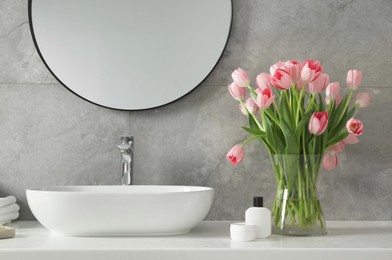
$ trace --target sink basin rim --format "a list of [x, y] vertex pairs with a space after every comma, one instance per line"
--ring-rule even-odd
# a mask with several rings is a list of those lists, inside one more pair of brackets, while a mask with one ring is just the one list
[[25, 191], [32, 192], [57, 193], [72, 193], [95, 194], [133, 194], [137, 195], [160, 194], [185, 193], [204, 192], [209, 192], [214, 190], [213, 188], [201, 186], [172, 185], [73, 185], [69, 186], [65, 185], [63, 186], [53, 186], [41, 187], [29, 188]]

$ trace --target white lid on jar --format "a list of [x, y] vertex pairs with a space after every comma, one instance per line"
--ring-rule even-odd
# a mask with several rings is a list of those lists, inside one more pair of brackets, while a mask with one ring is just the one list
[[252, 241], [256, 239], [256, 225], [252, 224], [242, 223], [232, 223], [230, 227], [230, 236], [233, 241], [238, 241], [243, 242]]

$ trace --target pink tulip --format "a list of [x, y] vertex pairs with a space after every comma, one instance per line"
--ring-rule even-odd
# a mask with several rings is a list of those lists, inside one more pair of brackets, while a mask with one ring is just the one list
[[255, 91], [256, 95], [251, 95], [251, 97], [252, 97], [254, 102], [257, 103], [257, 96], [261, 93], [263, 89], [259, 88], [256, 88]]
[[329, 82], [329, 75], [325, 73], [321, 73], [316, 79], [309, 83], [309, 92], [314, 95], [317, 94], [318, 94], [326, 88]]
[[271, 87], [271, 76], [269, 74], [265, 73], [260, 73], [256, 78], [256, 84], [260, 89], [269, 88]]
[[302, 88], [306, 88], [306, 85], [304, 85], [302, 79], [299, 77], [296, 83], [297, 90], [300, 91], [301, 91]]
[[[336, 97], [335, 102], [335, 108], [337, 108], [340, 104], [342, 102], [342, 98], [340, 95]], [[326, 104], [328, 105], [330, 102], [330, 100], [328, 96], [326, 96], [325, 99]]]
[[274, 64], [275, 65], [270, 66], [270, 75], [274, 75], [277, 69], [282, 69], [286, 71], [289, 71], [289, 69], [286, 65], [284, 61], [279, 61]]
[[355, 104], [360, 107], [363, 108], [365, 108], [369, 106], [371, 99], [370, 95], [368, 93], [364, 92], [361, 92], [356, 95], [356, 97]]
[[339, 95], [340, 97], [340, 86], [339, 82], [331, 82], [333, 83], [329, 83], [326, 89], [326, 99], [328, 99], [330, 101], [336, 100]]
[[273, 102], [275, 98], [275, 96], [270, 88], [266, 88], [262, 90], [261, 91], [257, 96], [256, 105], [261, 109], [267, 109]]
[[246, 108], [247, 108], [250, 113], [257, 113], [259, 109], [257, 105], [253, 99], [253, 97], [252, 99], [251, 97], [247, 99], [245, 103]]
[[332, 151], [334, 150], [328, 150], [324, 155], [322, 164], [324, 169], [328, 170], [332, 170], [333, 169], [338, 165], [338, 158], [336, 152]]
[[271, 81], [272, 85], [273, 85], [278, 88], [283, 90], [288, 89], [291, 87], [292, 83], [293, 83], [289, 73], [285, 70], [281, 69], [277, 69], [274, 74]]
[[246, 109], [243, 104], [239, 103], [241, 104], [238, 104], [238, 108], [241, 112], [243, 114], [247, 116], [248, 115], [248, 111], [246, 111]]
[[244, 155], [244, 150], [242, 146], [243, 145], [236, 145], [232, 147], [227, 154], [226, 157], [230, 161], [232, 165], [237, 165], [242, 159]]
[[243, 100], [245, 99], [246, 95], [246, 89], [237, 85], [235, 82], [234, 82], [229, 85], [228, 86], [229, 91], [233, 98], [238, 101]]
[[246, 109], [243, 104], [240, 103], [239, 105], [239, 109], [242, 114], [247, 115], [248, 115], [248, 113]]
[[345, 148], [345, 145], [343, 141], [341, 141], [337, 143], [332, 146], [332, 150], [337, 154], [343, 152]]
[[285, 62], [285, 65], [288, 69], [289, 73], [291, 77], [294, 82], [298, 82], [299, 79], [300, 81], [301, 75], [301, 63], [297, 61], [293, 60], [289, 60]]
[[328, 113], [326, 112], [314, 112], [312, 116], [311, 117], [308, 128], [309, 128], [309, 131], [311, 134], [320, 135], [326, 130], [328, 123]]
[[342, 101], [342, 97], [340, 95], [336, 98], [335, 102], [335, 106], [338, 107]]
[[308, 59], [302, 64], [301, 71], [301, 78], [303, 82], [311, 82], [313, 81], [322, 73], [323, 67], [321, 66], [319, 61], [314, 61], [310, 59]]
[[357, 119], [353, 118], [351, 118], [351, 119], [347, 121], [346, 126], [347, 131], [351, 134], [353, 134], [357, 136], [361, 135], [363, 132], [363, 125], [361, 121]]
[[232, 76], [233, 81], [239, 86], [242, 87], [246, 87], [250, 84], [250, 80], [248, 75], [247, 74], [243, 69], [239, 68], [233, 72], [231, 76]]
[[246, 101], [244, 105], [240, 104], [239, 108], [241, 112], [245, 115], [248, 115], [248, 110], [251, 113], [256, 113], [259, 109], [255, 102], [254, 102], [253, 98], [249, 97]]
[[348, 88], [352, 90], [357, 90], [362, 80], [362, 72], [359, 70], [349, 70], [347, 74], [347, 80], [346, 78], [347, 86]]
[[353, 134], [349, 134], [343, 141], [344, 144], [352, 145], [358, 143], [359, 141], [359, 139]]

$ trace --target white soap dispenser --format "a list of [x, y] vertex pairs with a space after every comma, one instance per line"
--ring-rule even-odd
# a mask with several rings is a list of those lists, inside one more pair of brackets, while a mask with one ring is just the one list
[[266, 238], [271, 235], [271, 211], [263, 206], [263, 197], [254, 197], [253, 200], [253, 207], [250, 208], [246, 210], [245, 215], [245, 220], [246, 224], [252, 224], [256, 225], [256, 238]]

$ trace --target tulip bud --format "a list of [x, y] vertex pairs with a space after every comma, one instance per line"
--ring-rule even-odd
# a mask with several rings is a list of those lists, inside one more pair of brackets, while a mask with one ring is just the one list
[[341, 141], [337, 143], [332, 146], [332, 150], [337, 154], [343, 152], [345, 148], [345, 145], [343, 141]]
[[352, 90], [357, 90], [362, 80], [362, 72], [359, 70], [349, 70], [347, 74], [347, 80], [346, 78], [347, 86], [348, 88]]
[[353, 134], [349, 134], [344, 140], [343, 138], [343, 143], [346, 144], [350, 145], [355, 144], [359, 142], [358, 137]]
[[332, 150], [328, 150], [324, 155], [322, 164], [324, 169], [329, 170], [331, 170], [335, 168], [338, 164], [338, 159], [337, 154]]
[[361, 108], [365, 108], [369, 106], [371, 99], [370, 95], [368, 93], [364, 92], [361, 92], [356, 95], [356, 97], [355, 104]]
[[260, 73], [256, 78], [256, 84], [260, 89], [269, 88], [271, 87], [271, 76], [269, 74], [265, 73]]
[[312, 116], [311, 117], [308, 128], [309, 128], [309, 131], [311, 134], [320, 135], [326, 130], [328, 123], [328, 113], [326, 112], [314, 112]]
[[239, 109], [242, 114], [247, 115], [248, 115], [248, 113], [246, 109], [242, 103], [239, 104]]
[[306, 88], [306, 85], [304, 85], [302, 79], [299, 77], [296, 83], [297, 90], [300, 91], [301, 91], [301, 90]]
[[254, 102], [257, 103], [257, 96], [261, 93], [263, 89], [259, 88], [256, 88], [255, 91], [255, 95], [251, 95], [251, 97], [252, 97]]
[[329, 83], [326, 89], [326, 99], [328, 99], [330, 101], [336, 100], [337, 97], [340, 96], [340, 86], [339, 82], [331, 82], [333, 83]]
[[318, 94], [326, 88], [329, 82], [329, 75], [325, 73], [322, 73], [313, 81], [309, 83], [309, 92], [314, 95], [317, 94]]
[[242, 87], [241, 87], [234, 82], [229, 85], [228, 86], [229, 91], [233, 98], [238, 101], [243, 100], [245, 99], [246, 93], [246, 89]]
[[232, 75], [231, 74], [233, 80], [238, 86], [243, 87], [247, 87], [250, 83], [250, 82], [249, 78], [247, 74], [243, 69], [239, 68], [233, 72]]
[[236, 145], [232, 147], [227, 154], [226, 157], [230, 161], [232, 165], [237, 165], [242, 159], [244, 155], [244, 150], [242, 146], [243, 145]]
[[250, 113], [256, 113], [259, 109], [255, 102], [254, 102], [253, 98], [249, 97], [244, 104], [245, 105], [240, 104], [239, 108], [241, 112], [245, 115], [248, 115], [248, 110], [249, 112]]
[[342, 101], [342, 97], [339, 95], [340, 96], [336, 97], [335, 104], [336, 107], [338, 107]]

